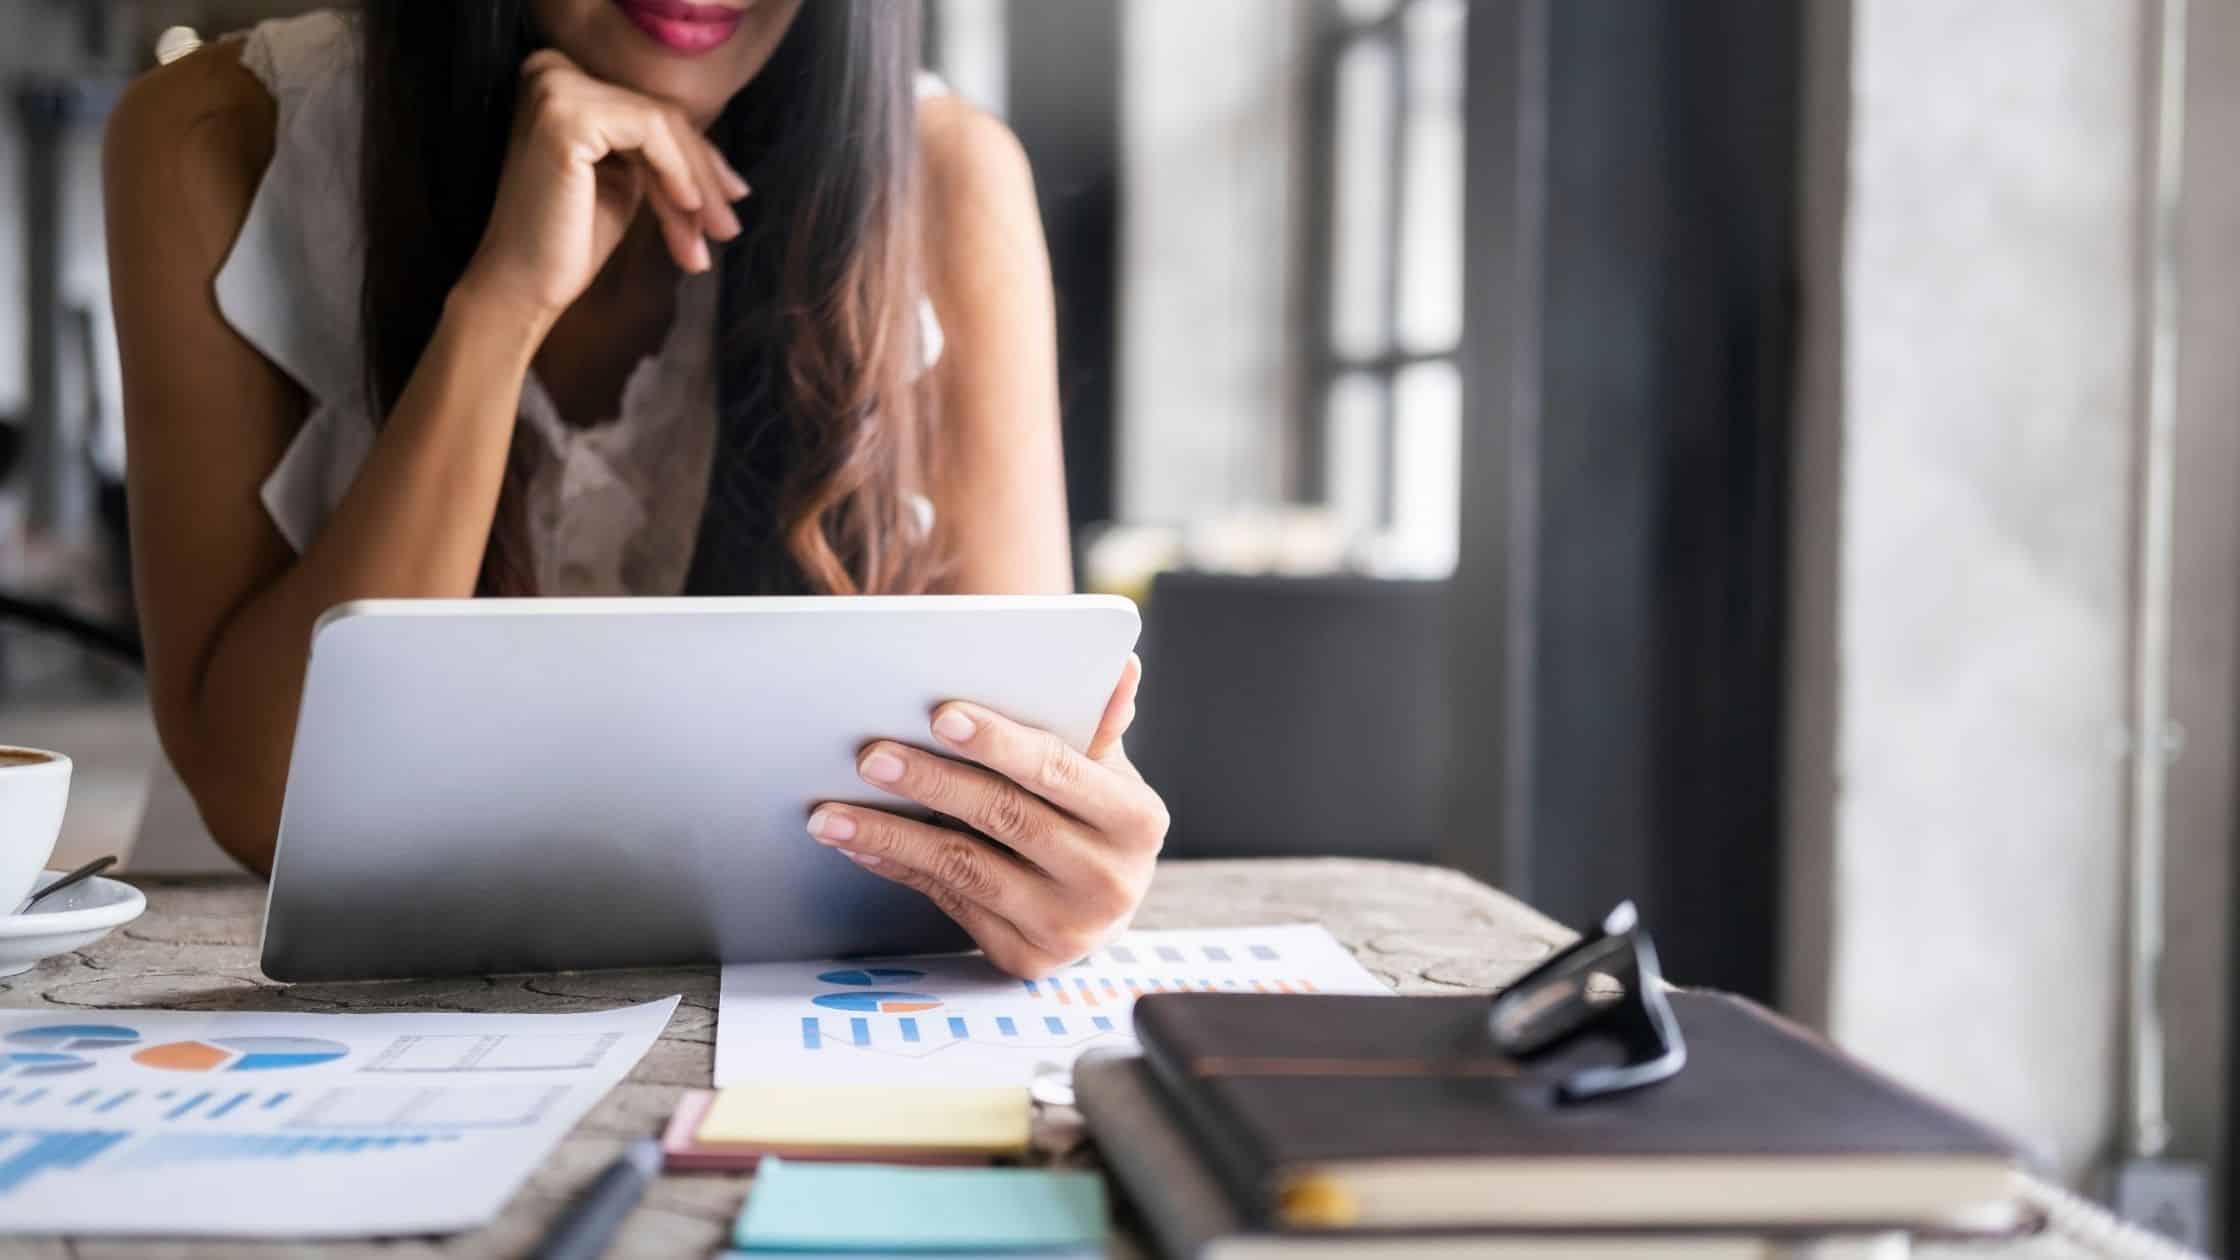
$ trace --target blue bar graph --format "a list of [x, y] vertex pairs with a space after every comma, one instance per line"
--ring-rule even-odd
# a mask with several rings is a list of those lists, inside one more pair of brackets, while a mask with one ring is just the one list
[[1184, 959], [1180, 950], [1170, 946], [1157, 946], [1155, 950], [1162, 961], [1180, 964]]
[[1015, 1021], [1009, 1016], [999, 1016], [996, 1020], [999, 1033], [1005, 1037], [1017, 1037], [1017, 1029]]
[[916, 1019], [906, 1017], [899, 1020], [899, 1025], [903, 1040], [910, 1043], [920, 1042], [920, 1036]]
[[[0, 1197], [10, 1193], [41, 1172], [50, 1169], [66, 1170], [76, 1168], [95, 1158], [131, 1134], [124, 1131], [26, 1133], [32, 1139], [29, 1145], [0, 1163]], [[0, 1141], [17, 1135], [14, 1131], [0, 1129]]]
[[1055, 1016], [1047, 1016], [1044, 1021], [1047, 1030], [1054, 1035], [1063, 1035], [1066, 1030], [1062, 1019]]
[[950, 1032], [953, 1038], [963, 1039], [968, 1036], [966, 1020], [960, 1017], [949, 1017], [947, 1021]]
[[117, 1162], [119, 1167], [153, 1167], [237, 1160], [292, 1160], [299, 1157], [332, 1154], [347, 1154], [424, 1146], [431, 1143], [457, 1141], [457, 1134], [401, 1134], [370, 1136], [331, 1136], [283, 1134], [169, 1132], [154, 1136], [123, 1154]]
[[1110, 1032], [1114, 1030], [1114, 1025], [1108, 1017], [1100, 1016], [1094, 1016], [1091, 1021], [1100, 1032]]
[[853, 1044], [860, 1047], [869, 1045], [869, 1033], [868, 1020], [861, 1017], [856, 1017], [849, 1020]]
[[[114, 1113], [137, 1101], [156, 1104], [165, 1120], [220, 1118], [234, 1112], [260, 1108], [267, 1112], [280, 1109], [296, 1096], [290, 1091], [274, 1091], [268, 1094], [256, 1090], [206, 1091], [189, 1095], [186, 1091], [172, 1090], [144, 1092], [132, 1089], [111, 1090], [95, 1087], [66, 1094], [42, 1087], [13, 1093], [13, 1101], [19, 1105], [43, 1103], [49, 1106], [83, 1110], [92, 1113]], [[215, 1099], [223, 1099], [213, 1107], [203, 1108]]]
[[816, 1050], [820, 1048], [821, 1042], [821, 1029], [816, 1017], [803, 1017], [802, 1022], [802, 1034], [804, 1049], [809, 1050]]
[[1276, 961], [1279, 957], [1277, 951], [1271, 947], [1263, 945], [1254, 945], [1250, 947], [1250, 952], [1255, 960], [1266, 961]]
[[1036, 997], [1040, 995], [1040, 990], [1037, 982], [1030, 979], [1021, 981], [1029, 997]]

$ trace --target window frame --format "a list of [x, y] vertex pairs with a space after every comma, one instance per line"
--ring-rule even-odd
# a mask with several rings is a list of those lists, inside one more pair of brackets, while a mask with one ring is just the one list
[[[1350, 13], [1344, 0], [1314, 0], [1302, 142], [1302, 289], [1298, 330], [1305, 351], [1305, 383], [1295, 421], [1293, 496], [1303, 502], [1328, 504], [1331, 493], [1331, 400], [1344, 381], [1365, 378], [1375, 391], [1375, 506], [1367, 525], [1379, 531], [1393, 527], [1397, 513], [1400, 418], [1395, 394], [1403, 371], [1427, 364], [1445, 364], [1461, 375], [1464, 331], [1433, 347], [1408, 347], [1401, 338], [1403, 234], [1411, 202], [1407, 173], [1414, 155], [1409, 123], [1417, 104], [1416, 67], [1406, 29], [1411, 15], [1444, 0], [1391, 0], [1382, 12], [1365, 17]], [[1391, 70], [1384, 127], [1382, 274], [1377, 278], [1376, 351], [1364, 354], [1342, 350], [1335, 335], [1340, 123], [1339, 79], [1346, 59], [1356, 48], [1380, 42], [1389, 50]], [[1452, 103], [1459, 126], [1466, 115], [1466, 93]], [[1457, 241], [1457, 265], [1466, 242]]]

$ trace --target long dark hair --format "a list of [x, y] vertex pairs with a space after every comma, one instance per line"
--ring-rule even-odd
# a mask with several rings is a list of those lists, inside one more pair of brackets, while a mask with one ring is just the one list
[[[905, 493], [925, 486], [931, 399], [916, 371], [921, 352], [916, 311], [920, 291], [914, 86], [920, 16], [918, 0], [807, 0], [766, 66], [727, 108], [710, 133], [755, 191], [739, 208], [745, 233], [720, 251], [722, 306], [716, 456], [687, 588], [692, 594], [916, 592], [932, 582], [940, 548], [923, 536]], [[487, 225], [507, 147], [521, 61], [541, 44], [526, 0], [367, 0], [363, 13], [365, 98], [362, 167], [366, 252], [362, 295], [368, 384], [376, 417], [384, 415], [402, 393]], [[526, 433], [519, 431], [479, 583], [484, 594], [534, 594], [521, 508]]]

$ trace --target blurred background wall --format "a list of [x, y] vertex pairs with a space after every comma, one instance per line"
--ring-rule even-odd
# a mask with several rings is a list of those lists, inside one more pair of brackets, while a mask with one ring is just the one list
[[[1773, 999], [1887, 1069], [2012, 1129], [2081, 1187], [2153, 1149], [2197, 1174], [2205, 1213], [2231, 1199], [2235, 629], [2240, 617], [2240, 187], [2240, 7], [2200, 0], [1690, 0], [929, 0], [928, 64], [1017, 130], [1034, 163], [1058, 290], [1068, 483], [1082, 583], [1146, 600], [1148, 688], [1133, 749], [1174, 808], [1176, 855], [1341, 852], [1447, 862], [1579, 923], [1633, 896], [1679, 978]], [[122, 460], [95, 171], [102, 104], [174, 21], [214, 33], [311, 5], [280, 0], [0, 0], [0, 458], [0, 588], [127, 624], [113, 487]], [[55, 636], [0, 629], [0, 739], [66, 748], [82, 767], [63, 858], [133, 846], [156, 755], [134, 670]], [[189, 835], [162, 861], [219, 861]], [[175, 796], [158, 832], [195, 827]]]
[[1842, 236], [1805, 303], [1834, 317], [1813, 329], [1840, 381], [1800, 415], [1826, 468], [1808, 472], [1811, 523], [1795, 539], [1802, 568], [1827, 566], [1831, 601], [1797, 631], [1834, 637], [1802, 655], [1832, 700], [1826, 765], [1804, 767], [1793, 787], [1792, 843], [1823, 846], [1796, 863], [1796, 875], [1828, 894], [1795, 924], [1825, 968], [1796, 977], [1796, 996], [1863, 1053], [2023, 1128], [2077, 1175], [2095, 1161], [2115, 1121], [2125, 774], [2136, 398], [2140, 379], [2141, 154], [2151, 146], [2153, 119], [2141, 79], [2152, 14], [2121, 0], [2065, 6], [2057, 22], [2037, 3], [1969, 5], [1852, 0], [1848, 57], [1812, 69], [1850, 82]]
[[[2229, 351], [2235, 188], [2215, 145], [2233, 137], [2237, 17], [2229, 7], [2120, 3], [1947, 5], [1854, 0], [1816, 6], [1808, 41], [1805, 304], [1796, 480], [1785, 997], [1873, 1061], [1999, 1118], [2083, 1182], [2145, 1150], [2215, 1163], [2230, 1140], [2233, 649], [2235, 413], [2240, 394]], [[2193, 1207], [2230, 1201], [2219, 1185]], [[2139, 995], [2162, 1014], [2142, 1022]]]

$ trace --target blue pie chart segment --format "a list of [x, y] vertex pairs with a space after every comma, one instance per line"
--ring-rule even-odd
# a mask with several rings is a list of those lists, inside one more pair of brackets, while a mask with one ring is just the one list
[[820, 995], [812, 999], [813, 1004], [822, 1008], [849, 1012], [903, 1014], [933, 1010], [942, 1005], [939, 999], [928, 995], [905, 992], [872, 990], [860, 992], [846, 992]]
[[118, 1048], [138, 1043], [138, 1031], [130, 1027], [96, 1024], [58, 1024], [25, 1028], [7, 1034], [5, 1040], [10, 1044], [36, 1050], [57, 1051], [95, 1051]]
[[863, 968], [837, 970], [821, 973], [817, 978], [821, 983], [869, 988], [889, 984], [907, 984], [924, 978], [925, 972], [904, 968]]
[[68, 1074], [94, 1067], [93, 1061], [73, 1054], [41, 1051], [0, 1052], [0, 1076], [38, 1077]]
[[272, 1036], [238, 1036], [211, 1039], [215, 1045], [239, 1053], [240, 1057], [226, 1066], [224, 1070], [237, 1072], [286, 1069], [313, 1066], [343, 1058], [348, 1052], [348, 1047], [340, 1043], [314, 1038]]

